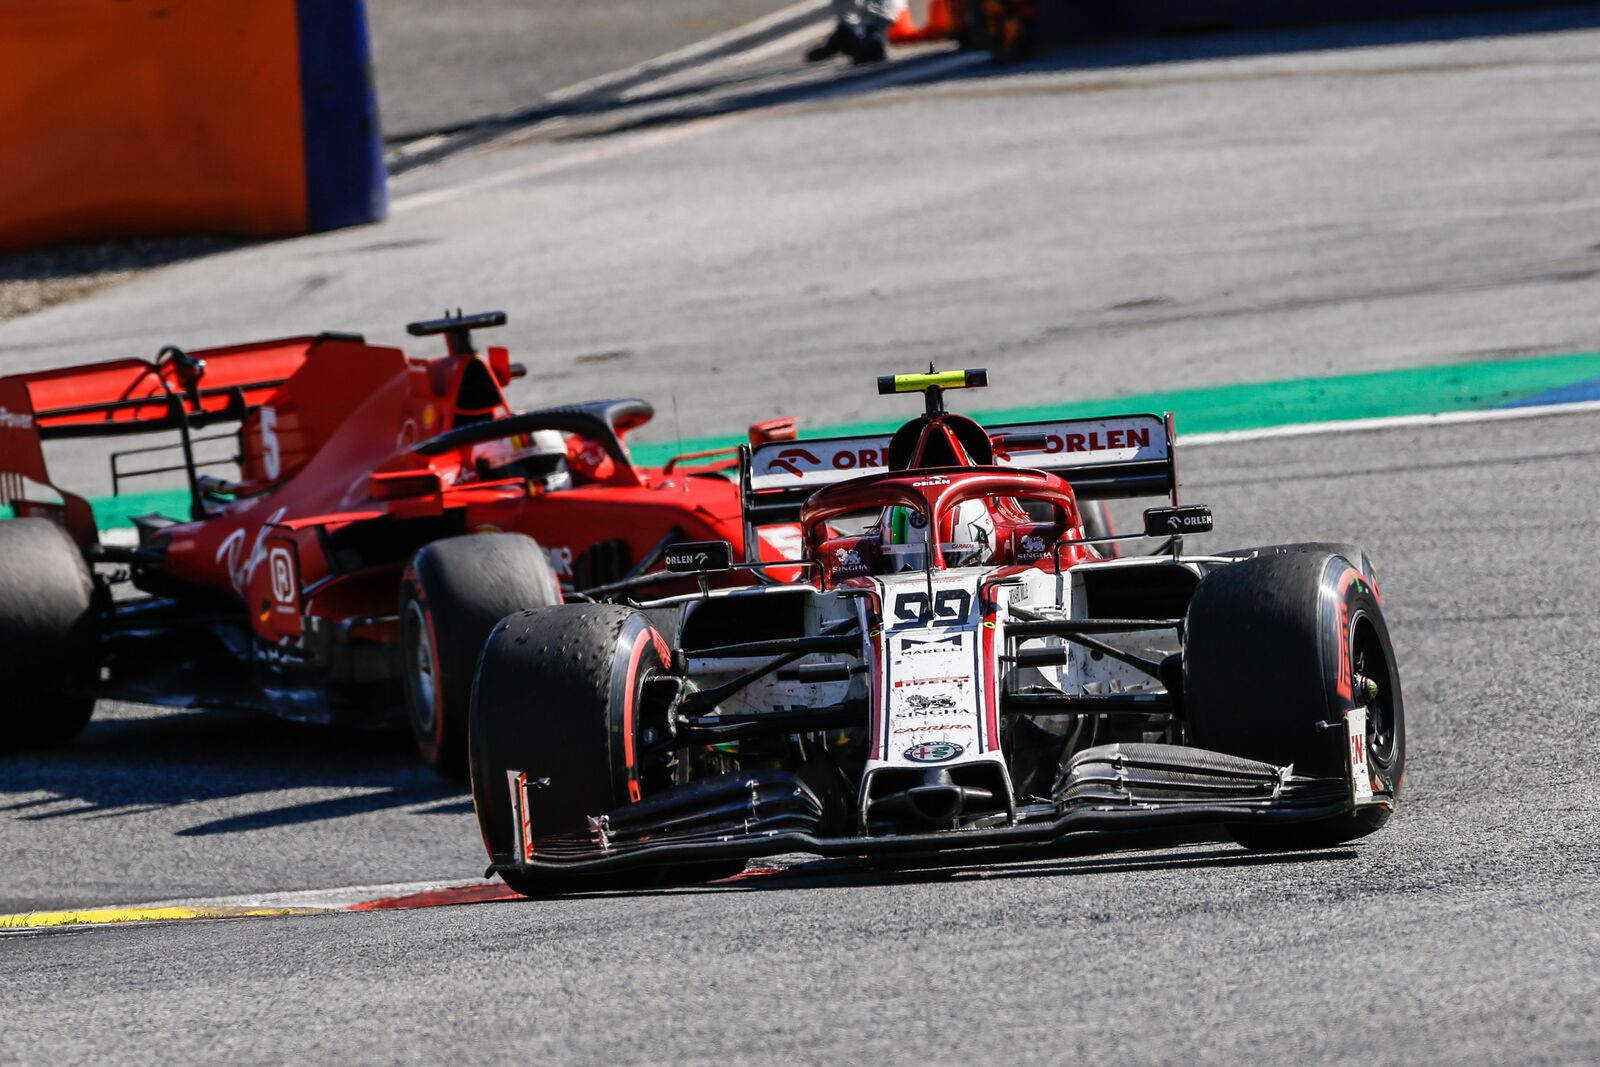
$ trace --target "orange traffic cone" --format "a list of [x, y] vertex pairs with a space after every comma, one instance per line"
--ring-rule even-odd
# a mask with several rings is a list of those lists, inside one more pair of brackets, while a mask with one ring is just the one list
[[903, 8], [896, 20], [887, 33], [887, 41], [896, 44], [909, 44], [945, 40], [952, 38], [964, 28], [964, 10], [961, 6], [961, 0], [929, 0], [927, 21], [922, 27], [918, 28], [908, 8]]
[[912, 43], [919, 40], [919, 31], [908, 7], [902, 8], [896, 20], [887, 31], [887, 39], [890, 43], [897, 44]]

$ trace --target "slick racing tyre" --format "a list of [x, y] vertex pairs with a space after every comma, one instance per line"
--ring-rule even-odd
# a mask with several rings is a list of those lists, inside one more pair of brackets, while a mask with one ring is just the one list
[[1365, 550], [1358, 546], [1346, 543], [1320, 542], [1308, 542], [1265, 546], [1221, 552], [1218, 556], [1242, 559], [1277, 555], [1315, 553], [1339, 555], [1356, 565], [1373, 589], [1375, 597], [1381, 601], [1381, 594], [1375, 568]]
[[0, 679], [4, 679], [0, 703], [0, 752], [63, 744], [82, 732], [92, 715], [99, 676], [99, 633], [101, 618], [92, 576], [78, 546], [62, 528], [46, 519], [26, 518], [0, 522]]
[[[1298, 773], [1335, 778], [1346, 775], [1342, 733], [1317, 728], [1319, 722], [1339, 723], [1356, 697], [1355, 675], [1373, 682], [1376, 692], [1368, 698], [1367, 756], [1374, 787], [1399, 798], [1405, 771], [1404, 713], [1399, 675], [1375, 585], [1361, 569], [1364, 556], [1352, 548], [1349, 554], [1314, 550], [1304, 551], [1258, 550], [1256, 555], [1214, 570], [1199, 583], [1187, 612], [1183, 658], [1183, 698], [1194, 746], [1282, 766], [1293, 763]], [[1245, 847], [1260, 849], [1326, 847], [1368, 835], [1388, 822], [1390, 810], [1369, 807], [1345, 816], [1310, 824], [1230, 825], [1227, 830]]]
[[448, 780], [467, 779], [467, 725], [473, 675], [487, 637], [501, 619], [518, 610], [561, 603], [561, 587], [545, 552], [535, 541], [522, 535], [497, 533], [461, 536], [434, 542], [416, 553], [403, 576], [400, 607], [400, 649], [402, 678], [409, 721], [422, 759]]
[[[588, 833], [588, 820], [664, 788], [671, 783], [670, 753], [653, 757], [648, 750], [643, 698], [648, 682], [666, 674], [665, 662], [671, 650], [643, 613], [613, 605], [573, 605], [522, 612], [505, 619], [490, 638], [480, 664], [471, 708], [471, 772], [474, 803], [485, 845], [492, 857], [513, 854], [516, 831], [507, 771], [526, 773], [530, 783], [548, 780], [529, 792], [529, 829], [533, 838]], [[621, 879], [505, 871], [505, 882], [527, 896], [641, 884], [637, 873]]]

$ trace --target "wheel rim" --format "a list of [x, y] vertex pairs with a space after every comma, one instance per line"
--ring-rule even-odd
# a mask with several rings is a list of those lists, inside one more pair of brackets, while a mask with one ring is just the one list
[[410, 662], [406, 680], [411, 693], [411, 711], [417, 727], [424, 735], [432, 735], [437, 719], [437, 694], [438, 690], [437, 667], [433, 653], [433, 645], [429, 626], [421, 605], [415, 600], [407, 604], [406, 623]]
[[1376, 628], [1365, 612], [1358, 612], [1351, 622], [1351, 662], [1354, 673], [1373, 682], [1377, 689], [1375, 695], [1364, 703], [1367, 709], [1367, 749], [1370, 757], [1383, 768], [1391, 767], [1395, 758], [1397, 735], [1394, 697], [1395, 691], [1393, 666], [1385, 652]]

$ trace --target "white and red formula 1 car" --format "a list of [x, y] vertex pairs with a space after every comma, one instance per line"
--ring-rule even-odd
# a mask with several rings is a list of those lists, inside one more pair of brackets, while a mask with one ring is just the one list
[[[470, 716], [474, 800], [493, 871], [528, 895], [605, 885], [648, 868], [700, 875], [779, 852], [925, 860], [930, 854], [1053, 845], [1086, 832], [1210, 824], [1250, 848], [1321, 847], [1368, 835], [1392, 817], [1402, 789], [1405, 756], [1401, 686], [1372, 568], [1361, 549], [1341, 544], [1295, 544], [1216, 554], [1186, 554], [1184, 537], [1212, 529], [1209, 509], [1180, 503], [1171, 417], [1139, 415], [990, 427], [944, 410], [944, 390], [987, 383], [982, 370], [880, 378], [881, 392], [924, 392], [927, 410], [890, 437], [771, 443], [743, 450], [741, 477], [745, 523], [799, 522], [805, 546], [796, 581], [765, 577], [774, 567], [714, 541], [671, 546], [667, 560], [675, 577], [746, 569], [762, 583], [640, 602], [543, 606], [506, 617], [491, 635], [480, 661]], [[1085, 535], [1086, 501], [1164, 495], [1139, 533], [1115, 539]], [[1141, 537], [1165, 538], [1154, 554], [1112, 558], [1105, 545]]]

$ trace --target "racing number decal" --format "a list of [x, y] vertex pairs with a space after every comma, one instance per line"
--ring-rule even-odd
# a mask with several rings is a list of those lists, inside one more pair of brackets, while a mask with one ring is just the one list
[[928, 595], [924, 592], [908, 592], [899, 594], [894, 601], [894, 615], [901, 623], [923, 623], [929, 625], [958, 625], [965, 621], [971, 609], [971, 594], [965, 589], [947, 589], [936, 592], [933, 602], [933, 610], [930, 617]]
[[280, 444], [276, 431], [276, 411], [271, 407], [263, 407], [260, 411], [260, 424], [263, 452], [263, 467], [268, 480], [276, 480], [281, 472], [281, 451]]

